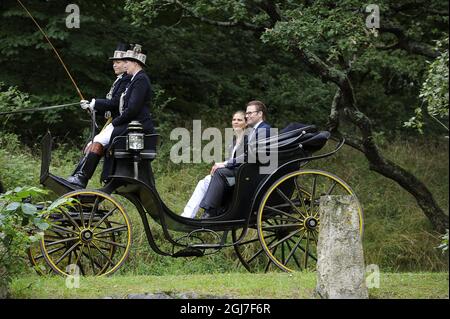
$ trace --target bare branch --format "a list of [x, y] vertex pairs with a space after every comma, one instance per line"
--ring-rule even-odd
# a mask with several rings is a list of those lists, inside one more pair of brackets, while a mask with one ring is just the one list
[[341, 90], [338, 88], [333, 99], [331, 107], [330, 114], [328, 119], [328, 123], [326, 124], [327, 130], [333, 133], [333, 132], [338, 131], [339, 123], [339, 106], [341, 99]]

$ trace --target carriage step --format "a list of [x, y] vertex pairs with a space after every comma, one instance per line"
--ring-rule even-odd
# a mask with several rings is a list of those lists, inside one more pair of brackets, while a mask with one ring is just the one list
[[176, 252], [176, 253], [171, 256], [173, 257], [201, 257], [204, 255], [203, 251], [200, 250], [195, 248], [189, 247], [187, 248], [186, 248]]

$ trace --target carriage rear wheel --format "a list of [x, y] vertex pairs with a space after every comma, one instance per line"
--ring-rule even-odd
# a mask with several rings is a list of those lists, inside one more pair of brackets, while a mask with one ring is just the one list
[[[340, 178], [330, 173], [319, 170], [300, 170], [286, 175], [277, 180], [265, 193], [260, 204], [257, 217], [257, 230], [259, 241], [265, 253], [272, 263], [282, 270], [288, 272], [310, 269], [315, 271], [317, 259], [317, 243], [320, 223], [319, 202], [320, 197], [324, 195], [355, 195], [352, 189]], [[361, 236], [363, 232], [363, 214], [361, 206], [358, 201], [359, 221]]]
[[43, 253], [39, 242], [35, 242], [28, 248], [27, 253], [30, 262], [34, 269], [38, 274], [43, 276], [51, 274], [53, 271], [48, 265], [44, 257], [44, 253]]
[[131, 245], [131, 224], [129, 218], [121, 204], [108, 194], [94, 190], [79, 190], [67, 194], [62, 197], [66, 200], [57, 206], [56, 212], [52, 212], [47, 218], [51, 225], [45, 232], [40, 244], [43, 255], [48, 265], [57, 273], [63, 275], [72, 275], [77, 274], [85, 276], [92, 276], [109, 275], [115, 272], [127, 259]]
[[256, 273], [261, 272], [275, 271], [279, 269], [268, 257], [261, 245], [255, 223], [255, 225], [250, 226], [247, 230], [245, 229], [238, 229], [232, 231], [232, 236], [233, 242], [237, 242], [237, 241], [241, 236], [243, 231], [247, 231], [244, 238], [239, 242], [233, 245], [235, 252], [241, 264], [247, 271]]

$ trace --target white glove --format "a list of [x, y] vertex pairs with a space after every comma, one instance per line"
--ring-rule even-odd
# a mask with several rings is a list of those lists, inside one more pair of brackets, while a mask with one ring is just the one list
[[94, 110], [95, 104], [95, 99], [92, 99], [91, 102], [90, 102], [86, 100], [81, 100], [80, 103], [81, 108], [85, 110], [88, 109], [92, 112]]

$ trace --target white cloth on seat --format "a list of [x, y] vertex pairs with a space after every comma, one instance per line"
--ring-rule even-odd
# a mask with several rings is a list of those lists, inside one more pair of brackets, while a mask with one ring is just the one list
[[191, 218], [195, 218], [196, 215], [199, 209], [199, 206], [208, 189], [211, 179], [211, 175], [207, 175], [206, 177], [199, 181], [190, 199], [186, 205], [182, 214], [180, 215], [183, 217]]

